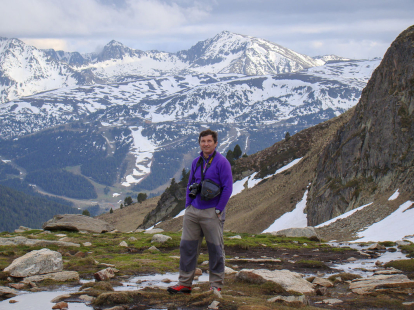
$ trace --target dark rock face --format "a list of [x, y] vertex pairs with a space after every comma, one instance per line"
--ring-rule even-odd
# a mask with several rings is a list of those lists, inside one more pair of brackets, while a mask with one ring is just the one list
[[160, 222], [171, 218], [175, 216], [183, 210], [185, 206], [186, 194], [186, 180], [177, 183], [173, 182], [172, 183], [161, 196], [156, 208], [147, 214], [142, 224], [137, 228], [146, 229]]
[[414, 25], [399, 35], [387, 51], [381, 64], [374, 72], [362, 95], [351, 120], [338, 131], [336, 136], [322, 153], [318, 165], [315, 178], [310, 189], [308, 201], [308, 226], [314, 226], [366, 203], [373, 201], [375, 194], [387, 190], [399, 189], [405, 192], [411, 192], [414, 179], [414, 125]]

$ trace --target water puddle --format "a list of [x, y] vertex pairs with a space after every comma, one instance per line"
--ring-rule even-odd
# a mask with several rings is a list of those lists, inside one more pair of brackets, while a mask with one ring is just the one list
[[[354, 261], [348, 262], [344, 262], [340, 264], [335, 264], [329, 267], [339, 270], [341, 272], [346, 272], [361, 275], [359, 276], [365, 277], [372, 276], [376, 270], [382, 269], [382, 267], [376, 265], [376, 262], [379, 262], [383, 264], [395, 260], [410, 259], [405, 256], [398, 247], [392, 247], [398, 250], [394, 252], [390, 252], [386, 250], [378, 251], [376, 252], [381, 256], [374, 258], [368, 258], [358, 259]], [[368, 246], [362, 247], [356, 243], [346, 243], [348, 242], [338, 243], [330, 242], [329, 245], [337, 247], [349, 247], [356, 250], [367, 250]]]
[[[53, 291], [31, 292], [21, 291], [21, 294], [9, 299], [0, 302], [0, 310], [37, 310], [41, 309], [44, 310], [51, 309], [56, 304], [51, 302], [55, 297], [62, 295], [79, 291], [80, 286], [75, 287], [61, 287], [59, 291]], [[162, 274], [146, 275], [133, 277], [125, 281], [122, 286], [114, 287], [115, 291], [139, 290], [148, 287], [166, 287], [177, 284], [179, 273], [166, 273]], [[84, 303], [68, 302], [69, 308], [71, 310], [90, 310], [94, 307], [88, 306]], [[200, 279], [194, 281], [195, 284], [202, 282], [208, 281], [208, 274], [203, 274], [198, 278]], [[94, 282], [94, 280], [81, 280], [81, 283]], [[162, 309], [158, 309], [150, 308], [147, 310], [164, 310]], [[9, 303], [10, 300], [14, 300], [18, 303]], [[168, 280], [167, 279], [172, 281], [168, 283], [162, 281]]]
[[[23, 292], [23, 290], [21, 294], [9, 299], [0, 302], [0, 309], [3, 310], [40, 310], [40, 309], [44, 310], [51, 309], [56, 304], [51, 302], [55, 297], [66, 294], [78, 291], [79, 287], [74, 287], [72, 288], [67, 288], [66, 290], [56, 291], [46, 291], [33, 293], [29, 292]], [[92, 308], [83, 303], [77, 303], [70, 302], [68, 305], [70, 310], [90, 310], [94, 308]], [[10, 300], [14, 300], [18, 303], [9, 303]]]

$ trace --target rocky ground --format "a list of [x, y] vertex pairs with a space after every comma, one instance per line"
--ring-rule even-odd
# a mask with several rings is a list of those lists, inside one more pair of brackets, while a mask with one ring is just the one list
[[[350, 269], [346, 272], [333, 268], [335, 264], [348, 263], [356, 260], [375, 259], [382, 253], [403, 250], [414, 257], [414, 245], [389, 242], [357, 250], [346, 247], [333, 247], [313, 238], [289, 238], [267, 234], [259, 235], [225, 233], [226, 267], [226, 285], [221, 293], [210, 291], [207, 282], [195, 282], [191, 295], [169, 295], [165, 286], [152, 286], [139, 290], [122, 290], [119, 285], [125, 284], [133, 276], [160, 273], [178, 271], [179, 244], [180, 234], [155, 231], [151, 234], [147, 232], [121, 233], [116, 231], [109, 233], [27, 231], [13, 234], [2, 233], [0, 237], [0, 267], [3, 271], [0, 278], [0, 293], [5, 302], [12, 302], [15, 294], [22, 290], [34, 292], [61, 289], [63, 284], [80, 285], [74, 273], [81, 279], [91, 280], [77, 292], [53, 300], [64, 309], [65, 303], [80, 302], [88, 304], [91, 309], [215, 309], [247, 310], [252, 309], [324, 309], [414, 309], [414, 270], [413, 259], [375, 267], [377, 275], [372, 272], [375, 266], [365, 267], [364, 278], [360, 279], [361, 270]], [[26, 255], [35, 257], [40, 251], [59, 256], [61, 264], [47, 275], [40, 276], [22, 274], [10, 267], [17, 260], [21, 262]], [[208, 264], [202, 263], [208, 260], [207, 249], [203, 244], [199, 260], [200, 273], [207, 276]], [[163, 280], [175, 284], [177, 277]], [[31, 265], [37, 265], [30, 260]]]

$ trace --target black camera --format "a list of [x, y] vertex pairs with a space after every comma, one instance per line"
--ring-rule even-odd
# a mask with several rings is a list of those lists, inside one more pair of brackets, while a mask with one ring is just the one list
[[189, 188], [190, 194], [189, 192], [189, 197], [193, 199], [195, 198], [201, 187], [200, 184], [196, 183], [194, 183], [190, 185]]

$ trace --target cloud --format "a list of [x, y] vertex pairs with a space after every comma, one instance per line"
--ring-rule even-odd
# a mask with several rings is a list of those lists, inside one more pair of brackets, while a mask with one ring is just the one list
[[350, 0], [345, 3], [331, 0], [228, 0], [224, 1], [214, 0], [70, 0], [63, 1], [49, 0], [29, 1], [25, 0], [3, 1], [0, 23], [0, 36], [22, 38], [33, 41], [40, 46], [50, 41], [50, 47], [59, 45], [67, 48], [71, 51], [90, 52], [114, 39], [132, 48], [144, 50], [154, 49], [173, 52], [183, 49], [188, 49], [199, 41], [212, 37], [223, 30], [263, 38], [310, 56], [331, 53], [351, 57], [340, 53], [351, 51], [359, 58], [378, 56], [382, 56], [385, 50], [398, 34], [412, 24], [412, 15], [414, 4], [413, 0]]

